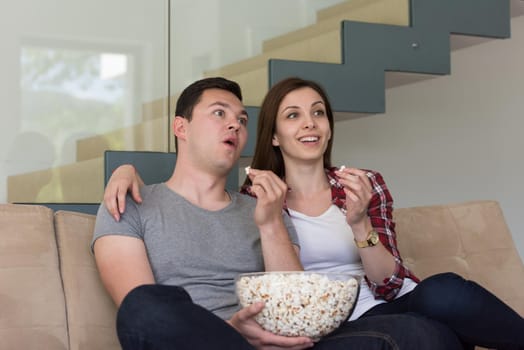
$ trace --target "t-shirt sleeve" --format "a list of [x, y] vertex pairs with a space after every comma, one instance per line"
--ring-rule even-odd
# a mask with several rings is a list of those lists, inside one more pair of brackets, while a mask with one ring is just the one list
[[129, 195], [126, 198], [126, 208], [125, 213], [122, 214], [118, 222], [113, 218], [103, 203], [99, 206], [96, 218], [94, 232], [91, 244], [91, 251], [93, 251], [94, 243], [98, 238], [109, 235], [117, 235], [135, 237], [143, 240], [143, 236], [138, 208], [137, 205]]

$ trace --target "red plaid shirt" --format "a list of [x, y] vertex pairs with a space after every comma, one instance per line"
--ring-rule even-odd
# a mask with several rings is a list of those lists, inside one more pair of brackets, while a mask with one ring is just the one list
[[[393, 200], [383, 178], [380, 173], [369, 170], [365, 170], [370, 180], [373, 190], [367, 213], [370, 218], [373, 227], [379, 235], [380, 241], [393, 256], [396, 263], [396, 267], [393, 275], [385, 279], [381, 285], [371, 281], [366, 276], [366, 280], [372, 292], [376, 298], [382, 298], [388, 301], [393, 300], [402, 287], [403, 281], [406, 277], [418, 282], [419, 280], [403, 263], [396, 242], [395, 224], [392, 217], [393, 205]], [[339, 182], [334, 172], [337, 168], [333, 167], [325, 170], [332, 190], [332, 203], [341, 209], [344, 214], [346, 213], [346, 208], [345, 204], [346, 198], [343, 187]], [[240, 192], [253, 196], [249, 187], [243, 186]]]
[[[379, 235], [380, 241], [385, 247], [395, 258], [396, 266], [393, 275], [383, 281], [384, 284], [380, 285], [366, 278], [367, 282], [376, 298], [382, 298], [386, 300], [393, 300], [402, 287], [403, 279], [407, 277], [419, 283], [419, 279], [403, 264], [396, 242], [395, 224], [392, 217], [393, 207], [393, 199], [389, 191], [381, 174], [375, 171], [365, 170], [373, 188], [372, 197], [369, 204], [367, 212], [373, 227]], [[346, 197], [342, 186], [339, 182], [334, 172], [337, 168], [326, 169], [326, 173], [332, 190], [332, 203], [340, 208], [343, 213], [346, 213], [345, 201]]]

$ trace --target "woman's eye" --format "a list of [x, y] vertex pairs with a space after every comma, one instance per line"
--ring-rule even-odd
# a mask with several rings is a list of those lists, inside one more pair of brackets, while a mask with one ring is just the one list
[[287, 115], [287, 119], [293, 119], [297, 117], [299, 115], [296, 113], [291, 113]]
[[323, 116], [325, 115], [325, 111], [323, 110], [318, 110], [314, 112], [314, 115], [317, 116]]

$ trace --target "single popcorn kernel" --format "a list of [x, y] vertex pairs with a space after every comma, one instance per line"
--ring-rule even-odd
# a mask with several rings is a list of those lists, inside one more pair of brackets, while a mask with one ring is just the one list
[[249, 174], [251, 168], [252, 167], [248, 166], [244, 168], [246, 175], [250, 175]]

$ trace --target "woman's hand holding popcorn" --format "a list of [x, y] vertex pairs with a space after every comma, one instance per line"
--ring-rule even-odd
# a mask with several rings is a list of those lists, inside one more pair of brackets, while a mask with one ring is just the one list
[[360, 169], [354, 168], [346, 168], [345, 166], [341, 166], [336, 172], [340, 183], [344, 186], [344, 190], [346, 195], [346, 207], [347, 211], [346, 216], [347, 221], [350, 226], [362, 223], [363, 220], [367, 218], [367, 209], [372, 196], [372, 187], [366, 172]]

